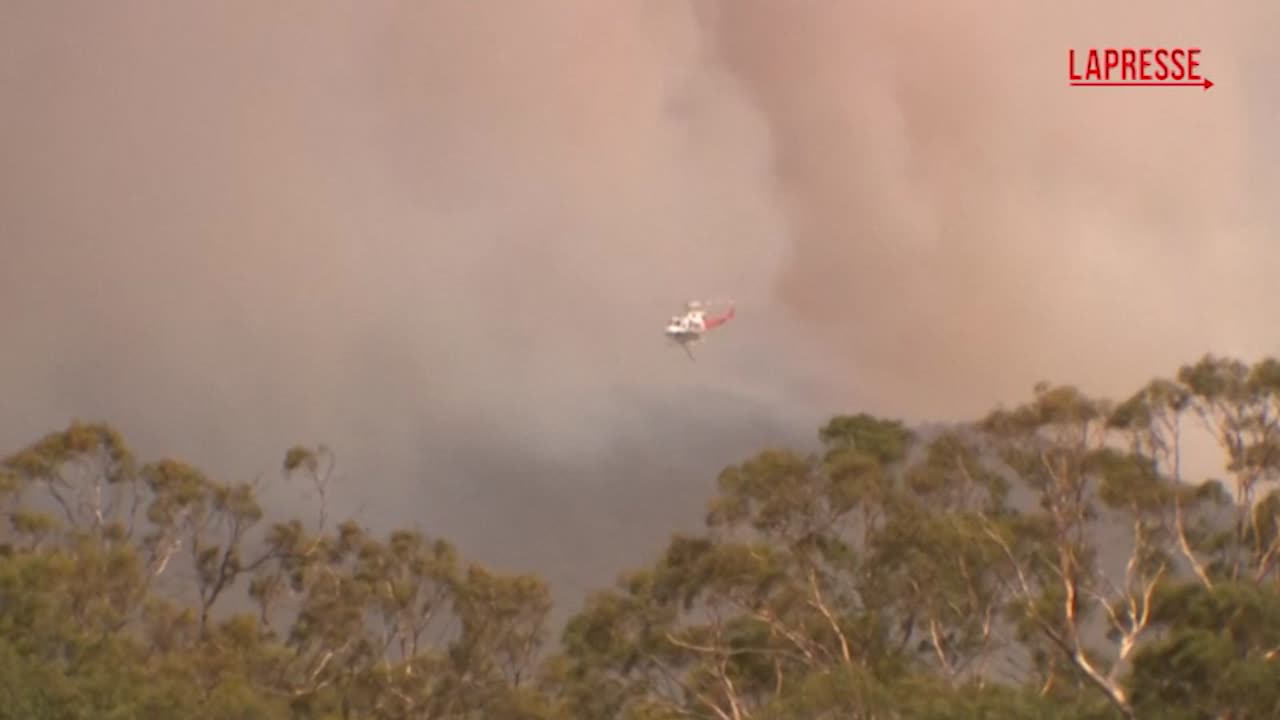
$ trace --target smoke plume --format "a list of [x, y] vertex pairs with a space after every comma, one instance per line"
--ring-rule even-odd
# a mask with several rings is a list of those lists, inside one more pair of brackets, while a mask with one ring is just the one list
[[[1273, 28], [1280, 12], [1266, 2], [1044, 6], [1002, 1], [975, 8], [943, 3], [590, 2], [146, 3], [17, 3], [0, 26], [0, 330], [0, 384], [6, 404], [0, 439], [10, 448], [77, 417], [115, 422], [146, 456], [181, 455], [232, 478], [272, 469], [290, 443], [324, 441], [338, 449], [346, 475], [340, 503], [377, 525], [418, 523], [459, 540], [465, 550], [576, 583], [646, 554], [669, 528], [694, 521], [716, 469], [763, 445], [806, 440], [827, 413], [863, 410], [916, 419], [958, 419], [1022, 398], [1037, 379], [1075, 382], [1100, 393], [1122, 393], [1209, 350], [1248, 356], [1267, 352], [1277, 183]], [[1065, 86], [1068, 47], [1195, 45], [1213, 89], [1078, 89]], [[683, 300], [701, 296], [736, 299], [740, 316], [690, 362], [658, 333]]]

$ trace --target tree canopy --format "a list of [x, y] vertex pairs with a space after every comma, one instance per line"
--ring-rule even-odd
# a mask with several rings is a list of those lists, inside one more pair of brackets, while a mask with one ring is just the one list
[[[558, 634], [549, 625], [550, 589], [538, 576], [499, 573], [464, 558], [448, 540], [405, 529], [380, 535], [352, 521], [331, 518], [324, 499], [338, 459], [326, 446], [287, 449], [280, 472], [313, 484], [322, 500], [314, 517], [268, 517], [256, 482], [221, 482], [179, 459], [139, 460], [110, 424], [75, 422], [3, 457], [0, 472], [0, 718], [320, 718], [727, 720], [871, 718], [1280, 718], [1280, 360], [1252, 363], [1207, 356], [1117, 402], [1062, 385], [1038, 384], [1026, 402], [966, 423], [928, 431], [864, 413], [833, 417], [818, 431], [816, 452], [771, 447], [724, 470], [715, 481], [702, 530], [673, 536], [650, 565], [622, 572], [614, 585], [591, 594]], [[1187, 426], [1206, 428], [1223, 448], [1223, 480], [1185, 477], [1182, 458]]]

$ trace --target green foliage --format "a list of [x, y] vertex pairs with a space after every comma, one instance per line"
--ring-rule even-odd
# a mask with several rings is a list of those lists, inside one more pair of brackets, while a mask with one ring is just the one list
[[1275, 683], [1278, 671], [1276, 656], [1280, 643], [1280, 595], [1274, 585], [1262, 586], [1249, 582], [1219, 583], [1212, 591], [1192, 582], [1170, 586], [1162, 595], [1155, 611], [1155, 621], [1168, 629], [1165, 635], [1142, 649], [1135, 658], [1133, 680], [1135, 706], [1153, 711], [1176, 707], [1174, 717], [1215, 718], [1227, 711], [1233, 717], [1274, 717], [1280, 714], [1280, 684]]
[[[1118, 405], [1066, 385], [1038, 384], [1027, 402], [943, 431], [918, 433], [899, 421], [859, 414], [834, 417], [818, 431], [819, 452], [765, 449], [719, 475], [702, 532], [674, 535], [650, 565], [623, 573], [613, 588], [591, 594], [552, 644], [549, 588], [535, 575], [503, 574], [465, 560], [447, 540], [404, 529], [378, 536], [355, 522], [329, 518], [324, 499], [338, 460], [326, 446], [290, 448], [281, 462], [283, 478], [313, 484], [321, 501], [314, 518], [272, 518], [258, 501], [259, 483], [222, 482], [175, 458], [138, 463], [118, 433], [105, 424], [73, 422], [0, 460], [0, 718], [325, 718], [723, 720], [814, 718], [1055, 719], [1277, 717], [1280, 711], [1280, 513], [1280, 383], [1280, 361], [1254, 363], [1207, 356], [1168, 379], [1156, 378]], [[1209, 428], [1222, 447], [1227, 481], [1185, 479], [1180, 460], [1186, 419]]]

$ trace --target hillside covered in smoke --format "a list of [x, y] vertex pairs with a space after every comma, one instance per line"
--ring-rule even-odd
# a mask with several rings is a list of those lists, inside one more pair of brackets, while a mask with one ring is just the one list
[[[77, 423], [44, 436], [0, 461], [0, 648], [0, 717], [517, 718], [672, 720], [676, 718], [1265, 718], [1280, 711], [1280, 359], [1245, 363], [1207, 356], [1115, 403], [1070, 386], [1039, 384], [1026, 402], [926, 437], [901, 422], [863, 414], [834, 416], [820, 428], [821, 454], [767, 448], [722, 470], [710, 494], [701, 531], [677, 533], [639, 568], [620, 569], [614, 586], [583, 595], [563, 629], [552, 621], [553, 597], [545, 578], [497, 571], [467, 558], [448, 538], [409, 527], [380, 533], [326, 507], [337, 459], [329, 447], [294, 446], [283, 455], [283, 479], [309, 484], [319, 495], [313, 517], [269, 517], [258, 500], [262, 484], [219, 482], [179, 459], [140, 460], [109, 425]], [[1199, 420], [1221, 437], [1225, 476], [1220, 480], [1182, 475], [1182, 427]]]
[[[812, 430], [849, 409], [918, 424], [967, 422], [1047, 378], [1069, 378], [1103, 395], [1121, 397], [1159, 371], [1210, 350], [1247, 358], [1273, 354], [1273, 275], [1279, 182], [1276, 3], [1086, 2], [1060, 7], [996, 0], [979, 11], [916, 0], [885, 4], [698, 0], [485, 4], [459, 0], [209, 4], [67, 2], [14, 4], [0, 24], [0, 395], [0, 448], [21, 448], [72, 418], [108, 420], [137, 458], [182, 457], [213, 483], [274, 476], [282, 447], [327, 442], [340, 462], [325, 499], [330, 518], [352, 519], [380, 543], [404, 527], [443, 537], [488, 569], [535, 573], [550, 584], [554, 613], [568, 614], [621, 568], [643, 566], [671, 534], [703, 530], [707, 478], [768, 446], [823, 451]], [[1063, 82], [1067, 48], [1196, 44], [1211, 91], [1074, 90]], [[690, 297], [735, 298], [739, 317], [691, 362], [661, 339], [662, 321]], [[266, 483], [254, 492], [259, 529], [311, 512], [317, 498], [308, 483]], [[1187, 477], [1219, 472], [1213, 436], [1188, 430], [1180, 460]], [[14, 577], [53, 561], [32, 549]], [[291, 684], [320, 666], [276, 668]]]

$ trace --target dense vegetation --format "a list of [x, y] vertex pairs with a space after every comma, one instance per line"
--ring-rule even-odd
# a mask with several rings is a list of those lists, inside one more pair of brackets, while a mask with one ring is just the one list
[[[222, 484], [177, 460], [139, 463], [111, 426], [76, 423], [8, 456], [0, 467], [0, 508], [8, 518], [0, 541], [0, 718], [86, 718], [709, 718], [1280, 718], [1280, 492], [1280, 363], [1205, 358], [1115, 405], [1069, 387], [1038, 386], [1026, 405], [997, 411], [973, 424], [925, 434], [867, 414], [833, 418], [820, 432], [820, 455], [770, 449], [722, 472], [701, 533], [674, 537], [652, 565], [624, 574], [614, 588], [592, 595], [558, 638], [548, 636], [549, 593], [538, 577], [499, 575], [462, 559], [447, 541], [404, 530], [380, 537], [349, 521], [265, 518], [253, 484]], [[1181, 478], [1181, 430], [1193, 422], [1212, 430], [1225, 452], [1225, 481]], [[327, 449], [297, 447], [285, 454], [284, 471], [325, 489], [335, 459]]]

